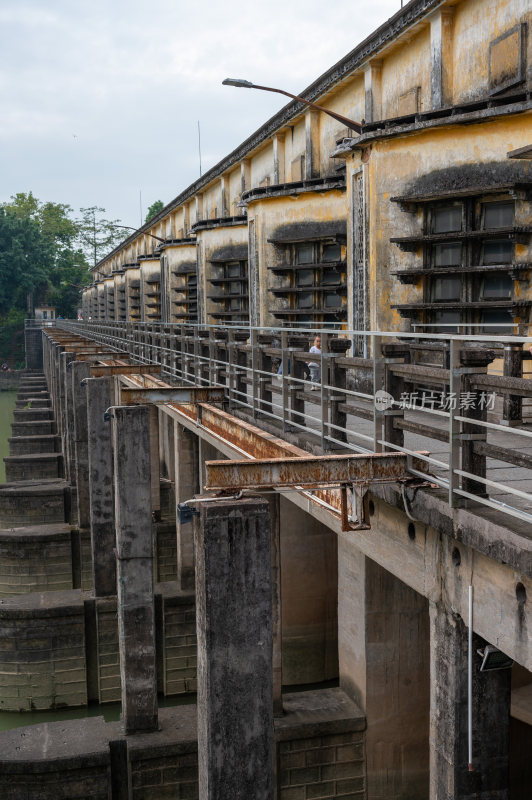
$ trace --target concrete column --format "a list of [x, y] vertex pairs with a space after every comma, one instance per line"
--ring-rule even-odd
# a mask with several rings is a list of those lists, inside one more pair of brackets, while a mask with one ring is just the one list
[[90, 378], [90, 362], [72, 362], [71, 372], [74, 418], [74, 459], [76, 479], [78, 518], [78, 524], [80, 528], [90, 528], [90, 522], [88, 455], [87, 397], [85, 379]]
[[229, 185], [228, 177], [222, 176], [220, 179], [220, 207], [219, 211], [218, 216], [223, 218], [230, 215]]
[[149, 410], [146, 405], [114, 408], [112, 427], [114, 458], [115, 509], [117, 548], [118, 617], [122, 710], [122, 726], [126, 734], [157, 729], [158, 722], [153, 571], [153, 545], [150, 477], [150, 455]]
[[243, 193], [251, 188], [251, 162], [249, 158], [246, 158], [241, 161], [241, 192]]
[[152, 511], [158, 520], [160, 517], [161, 502], [160, 495], [160, 473], [159, 420], [159, 412], [157, 406], [151, 404], [149, 407], [150, 433], [151, 492], [151, 503]]
[[195, 527], [198, 649], [198, 728], [199, 796], [205, 800], [274, 800], [274, 762], [272, 680], [272, 648], [270, 518], [268, 502], [263, 499], [251, 498], [238, 501], [231, 500], [201, 504]]
[[[175, 488], [176, 504], [186, 501], [199, 493], [199, 448], [198, 437], [174, 420], [175, 474]], [[194, 534], [192, 522], [182, 523], [176, 518], [177, 552], [177, 577], [179, 586], [183, 590], [194, 589]]]
[[367, 123], [379, 120], [382, 116], [382, 62], [379, 60], [374, 60], [366, 68], [364, 73], [365, 87], [365, 120]]
[[311, 108], [305, 112], [305, 174], [301, 177], [308, 180], [319, 177], [320, 173], [320, 116], [321, 112]]
[[111, 425], [109, 421], [104, 421], [104, 414], [113, 402], [110, 378], [89, 378], [87, 382], [88, 432], [89, 498], [94, 591], [96, 597], [116, 595], [116, 564], [114, 550], [116, 546], [114, 519], [113, 468], [113, 459], [111, 433]]
[[453, 60], [452, 45], [454, 8], [446, 8], [435, 13], [430, 22], [431, 70], [431, 108], [435, 109], [452, 104], [453, 84]]
[[476, 634], [473, 638], [474, 656], [473, 691], [473, 772], [468, 771], [467, 722], [467, 629], [462, 619], [438, 604], [430, 603], [431, 705], [430, 734], [430, 800], [475, 800], [482, 797], [492, 800], [507, 800], [508, 794], [510, 699], [511, 669], [486, 672], [479, 672], [480, 660], [476, 650], [486, 645]]
[[273, 180], [274, 184], [281, 184], [285, 182], [285, 169], [286, 165], [285, 148], [285, 132], [273, 135], [274, 176]]
[[430, 691], [429, 634], [429, 617], [427, 600], [363, 554], [346, 538], [339, 539], [339, 647], [340, 685], [361, 707], [366, 715], [367, 727], [366, 734], [367, 800], [427, 800], [429, 784], [429, 748], [428, 744]]
[[66, 436], [64, 436], [65, 442], [65, 447], [66, 465], [65, 470], [68, 480], [72, 486], [75, 486], [76, 479], [75, 462], [74, 412], [71, 366], [75, 359], [75, 354], [69, 353], [65, 353], [61, 356], [63, 363], [63, 377], [65, 384], [65, 421], [66, 425], [65, 430]]
[[264, 496], [269, 504], [271, 539], [271, 570], [272, 592], [272, 626], [273, 648], [273, 704], [274, 716], [283, 716], [282, 689], [282, 626], [281, 611], [282, 607], [281, 596], [281, 561], [280, 528], [280, 497], [278, 493], [273, 494], [269, 493]]

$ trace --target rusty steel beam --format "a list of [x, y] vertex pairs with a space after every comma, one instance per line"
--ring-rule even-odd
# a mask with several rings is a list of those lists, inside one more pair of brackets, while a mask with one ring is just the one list
[[104, 351], [83, 351], [81, 352], [76, 352], [76, 360], [94, 361], [112, 359], [129, 359], [130, 354], [126, 352]]
[[234, 460], [210, 461], [206, 462], [206, 482], [205, 489], [210, 491], [269, 488], [301, 486], [316, 487], [337, 484], [343, 485], [358, 483], [368, 484], [373, 483], [395, 482], [409, 478], [407, 467], [407, 455], [402, 452], [347, 455], [319, 456], [306, 456], [294, 458], [258, 459], [252, 461]]
[[179, 386], [164, 388], [120, 388], [120, 405], [145, 404], [154, 404], [175, 403], [180, 405], [187, 404], [222, 402], [225, 398], [225, 389], [217, 387], [202, 387]]
[[112, 365], [96, 365], [90, 367], [91, 377], [107, 377], [117, 375], [154, 375], [160, 373], [160, 367], [153, 365], [141, 364], [143, 365], [122, 365], [114, 364]]

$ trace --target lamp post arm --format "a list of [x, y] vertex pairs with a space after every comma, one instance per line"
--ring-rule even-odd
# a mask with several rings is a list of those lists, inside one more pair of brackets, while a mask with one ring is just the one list
[[329, 109], [307, 100], [302, 97], [280, 89], [252, 84], [249, 88], [253, 88], [282, 94], [320, 111], [332, 117], [350, 129], [354, 130], [359, 134], [361, 131], [361, 123], [350, 119]]
[[[157, 240], [164, 243], [167, 241], [163, 238], [155, 235], [146, 231], [144, 231], [144, 235], [148, 235]], [[129, 226], [114, 224], [113, 227], [118, 228], [126, 229], [135, 231], [139, 229], [132, 226]]]

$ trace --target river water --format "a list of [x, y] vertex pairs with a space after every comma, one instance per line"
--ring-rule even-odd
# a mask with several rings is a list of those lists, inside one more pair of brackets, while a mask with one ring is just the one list
[[[0, 711], [0, 732], [11, 729], [41, 723], [77, 719], [98, 716], [103, 716], [106, 722], [118, 721], [120, 718], [121, 704], [119, 703], [92, 704], [88, 707], [47, 711], [25, 712], [12, 712]], [[192, 704], [196, 702], [196, 694], [180, 695], [172, 697], [158, 697], [158, 708], [164, 708]]]
[[11, 426], [17, 393], [16, 391], [0, 391], [0, 483], [5, 482], [5, 467], [3, 458], [9, 455], [8, 439], [11, 435]]

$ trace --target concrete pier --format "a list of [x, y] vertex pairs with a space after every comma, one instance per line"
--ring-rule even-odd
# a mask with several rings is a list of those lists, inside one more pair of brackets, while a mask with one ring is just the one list
[[509, 787], [510, 670], [506, 669], [489, 672], [479, 672], [481, 659], [477, 652], [487, 643], [475, 634], [473, 638], [474, 659], [473, 666], [473, 719], [472, 723], [473, 753], [472, 770], [468, 770], [467, 673], [468, 639], [466, 626], [459, 616], [452, 613], [439, 604], [430, 603], [431, 643], [430, 798], [434, 800], [451, 797], [455, 800], [474, 800], [479, 797], [497, 800], [507, 800]]
[[74, 450], [73, 454], [74, 458], [73, 470], [76, 480], [78, 524], [81, 529], [88, 529], [90, 525], [90, 505], [89, 501], [88, 448], [87, 397], [85, 382], [90, 377], [90, 366], [89, 362], [73, 362], [70, 369], [71, 375], [74, 430], [73, 429]]
[[99, 597], [116, 594], [116, 561], [114, 555], [116, 540], [114, 523], [113, 474], [113, 458], [110, 421], [104, 421], [104, 414], [112, 403], [111, 382], [109, 378], [91, 378], [86, 381], [87, 404], [89, 491], [89, 509], [91, 534], [94, 596]]
[[[176, 503], [183, 502], [195, 496], [199, 491], [199, 463], [198, 440], [193, 434], [178, 423], [174, 421], [175, 479], [175, 491]], [[194, 563], [194, 534], [192, 522], [181, 522], [176, 518], [177, 554], [177, 571], [179, 587], [183, 590], [193, 589], [195, 580]]]
[[115, 511], [117, 548], [118, 615], [122, 700], [122, 727], [126, 734], [157, 730], [157, 686], [153, 573], [153, 556], [149, 412], [146, 406], [115, 407], [112, 413], [112, 422], [114, 457]]
[[261, 498], [207, 503], [201, 506], [200, 515], [195, 527], [198, 648], [198, 727], [199, 793], [202, 800], [273, 800], [273, 694], [270, 523], [269, 504]]

